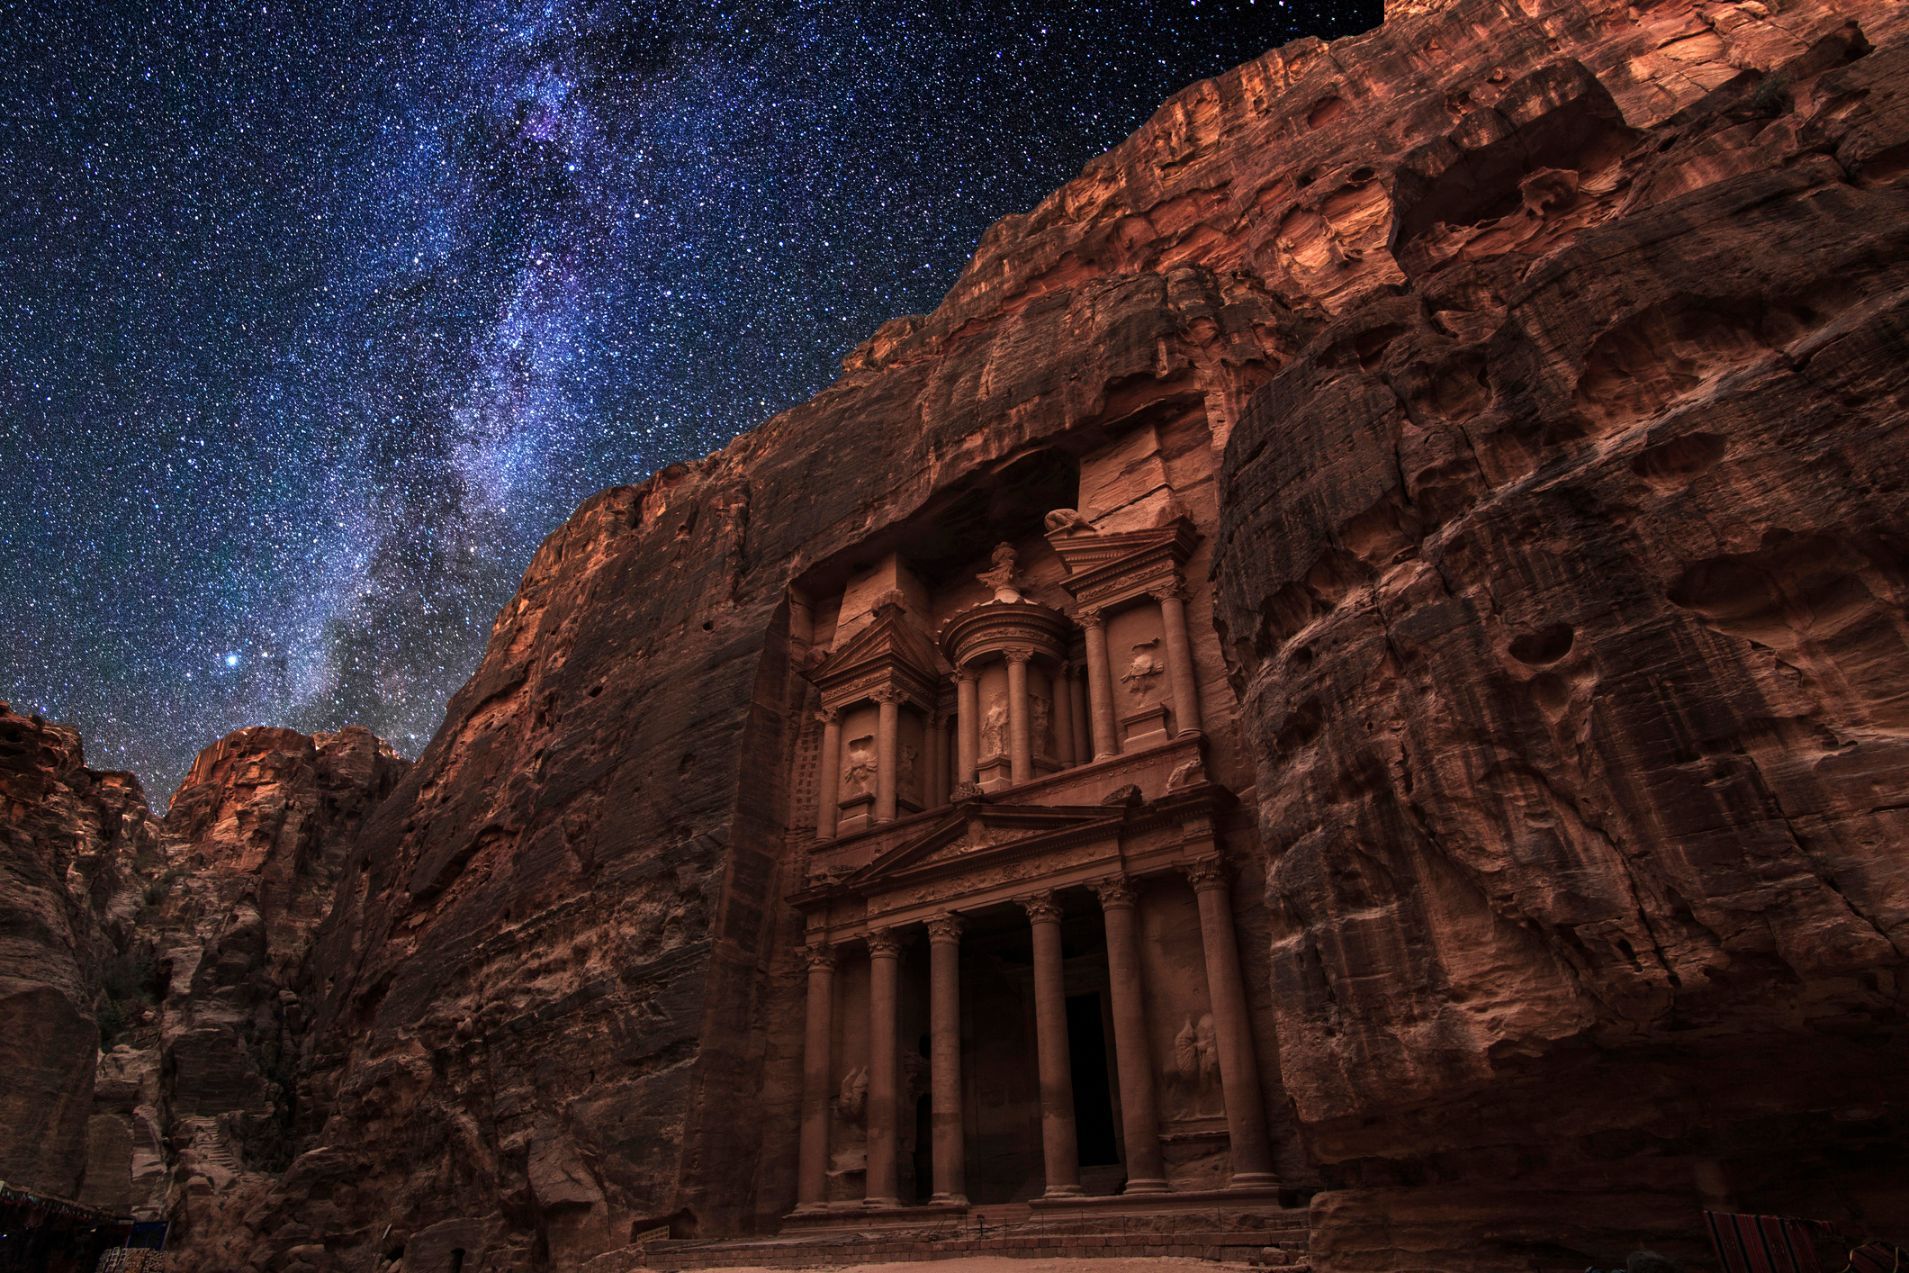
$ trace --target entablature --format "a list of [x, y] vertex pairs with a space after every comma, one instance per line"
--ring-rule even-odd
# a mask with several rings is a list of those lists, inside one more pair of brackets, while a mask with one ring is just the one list
[[1127, 532], [1101, 533], [1075, 519], [1056, 518], [1055, 528], [1046, 537], [1069, 571], [1062, 584], [1085, 611], [1108, 609], [1183, 586], [1182, 568], [1200, 539], [1198, 534], [1183, 516], [1162, 527]]

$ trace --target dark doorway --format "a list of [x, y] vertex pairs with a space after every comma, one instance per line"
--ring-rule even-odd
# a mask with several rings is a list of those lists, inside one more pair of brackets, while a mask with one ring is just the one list
[[1118, 1165], [1119, 1161], [1108, 1072], [1108, 1055], [1099, 993], [1069, 995], [1066, 1002], [1068, 1034], [1080, 1166]]
[[915, 1202], [926, 1203], [935, 1190], [932, 1171], [932, 1110], [931, 1099], [927, 1094], [917, 1098], [915, 1108], [915, 1144], [913, 1156], [913, 1170], [916, 1194]]

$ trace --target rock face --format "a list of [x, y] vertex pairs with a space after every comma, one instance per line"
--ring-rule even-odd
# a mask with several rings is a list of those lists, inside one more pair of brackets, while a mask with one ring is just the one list
[[[1249, 405], [1230, 445], [1219, 589], [1255, 738], [1283, 1075], [1314, 1154], [1343, 1192], [1322, 1199], [1313, 1249], [1325, 1268], [1477, 1267], [1541, 1239], [1567, 1245], [1619, 1220], [1652, 1241], [1673, 1242], [1699, 1202], [1900, 1224], [1909, 1211], [1898, 1084], [1909, 935], [1909, 696], [1904, 334], [1909, 313], [1909, 191], [1902, 185], [1909, 56], [1845, 29], [1828, 33], [1771, 77], [1744, 75], [1655, 122], [1621, 109], [1599, 81], [1568, 63], [1509, 80], [1491, 102], [1402, 156], [1390, 180], [1390, 289], [1351, 300]], [[1482, 1243], [1479, 1233], [1522, 1215], [1545, 1218]]]
[[101, 978], [127, 935], [138, 898], [137, 869], [157, 858], [156, 825], [132, 776], [86, 769], [78, 735], [70, 729], [16, 714], [0, 702], [0, 1022], [0, 1178], [71, 1198], [78, 1194], [86, 1172]]
[[129, 775], [88, 770], [74, 732], [0, 708], [0, 872], [0, 982], [9, 1026], [0, 1039], [0, 1179], [117, 1212], [169, 1216], [190, 1247], [196, 1222], [225, 1195], [283, 1165], [291, 1113], [289, 1084], [302, 1038], [301, 977], [310, 934], [330, 907], [345, 852], [366, 812], [390, 791], [404, 765], [379, 740], [358, 727], [312, 737], [277, 729], [242, 729], [203, 752], [161, 821]]
[[[1909, 1215], [1900, 1084], [1909, 911], [1904, 619], [1909, 23], [1900, 5], [1411, 2], [1365, 37], [1291, 45], [1190, 90], [1034, 211], [997, 224], [936, 312], [890, 322], [847, 358], [838, 384], [711, 457], [593, 497], [543, 545], [431, 747], [403, 777], [373, 744], [253, 731], [202, 756], [164, 829], [182, 873], [155, 924], [172, 984], [148, 1064], [115, 1052], [115, 1090], [151, 1092], [177, 1137], [189, 1268], [572, 1268], [661, 1226], [680, 1236], [772, 1229], [794, 1202], [804, 982], [796, 917], [814, 624], [801, 580], [860, 572], [902, 543], [973, 538], [1006, 506], [1043, 501], [1066, 464], [1153, 431], [1117, 484], [1145, 486], [1147, 464], [1206, 473], [1190, 515], [1215, 533], [1187, 611], [1199, 657], [1227, 660], [1241, 723], [1214, 751], [1259, 830], [1233, 892], [1283, 1180], [1315, 1197], [1315, 1269], [1522, 1268], [1614, 1263], [1641, 1240], [1692, 1251], [1702, 1205], [1765, 1207], [1900, 1231]], [[5, 933], [0, 989], [32, 1009], [31, 1086], [65, 1146], [84, 1138], [86, 1097], [55, 1057], [85, 1051], [91, 930], [60, 891], [62, 828], [93, 817], [70, 734], [24, 723], [12, 731]]]
[[567, 1266], [662, 1223], [682, 1235], [769, 1227], [789, 1205], [800, 1002], [788, 908], [789, 769], [805, 630], [787, 589], [806, 569], [1009, 486], [1043, 447], [1084, 448], [1170, 406], [1198, 410], [1226, 455], [1216, 621], [1235, 662], [1266, 850], [1260, 989], [1278, 1020], [1278, 1073], [1323, 1180], [1317, 1262], [1327, 1268], [1521, 1264], [1546, 1244], [1611, 1260], [1662, 1221], [1687, 1234], [1704, 1199], [1891, 1215], [1900, 1172], [1869, 1170], [1867, 1191], [1800, 1199], [1778, 1170], [1892, 1134], [1883, 1069], [1901, 1014], [1900, 546], [1901, 12], [1821, 5], [1581, 3], [1415, 5], [1385, 29], [1331, 47], [1304, 41], [1191, 90], [1031, 214], [1001, 222], [936, 313], [890, 323], [847, 359], [840, 383], [711, 458], [593, 498], [542, 548], [439, 736], [360, 843], [316, 957], [328, 987], [301, 1109], [309, 1140], [256, 1225], [252, 1258], [326, 1261], [368, 1250], [425, 1269], [478, 1249], [497, 1267]]

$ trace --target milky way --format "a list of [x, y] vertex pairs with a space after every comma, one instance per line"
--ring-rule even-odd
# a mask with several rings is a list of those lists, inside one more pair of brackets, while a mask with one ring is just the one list
[[200, 746], [240, 724], [369, 725], [411, 755], [428, 740], [537, 543], [588, 493], [711, 449], [828, 384], [842, 355], [889, 316], [933, 308], [994, 218], [1026, 209], [1143, 121], [1167, 94], [1301, 34], [1338, 35], [1376, 24], [1379, 1], [946, 6], [879, 3], [183, 5], [0, 5], [0, 615], [0, 698], [82, 728], [93, 764], [134, 769], [163, 796]]

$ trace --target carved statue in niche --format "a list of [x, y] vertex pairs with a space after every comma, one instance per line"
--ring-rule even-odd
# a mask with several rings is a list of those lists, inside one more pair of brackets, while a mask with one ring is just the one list
[[1196, 1019], [1190, 1015], [1175, 1038], [1169, 1081], [1170, 1102], [1176, 1117], [1197, 1117], [1220, 1112], [1218, 1047], [1214, 1019], [1209, 1012]]
[[919, 795], [917, 783], [919, 756], [918, 751], [913, 745], [904, 744], [899, 748], [898, 765], [898, 790], [913, 797]]
[[1004, 699], [996, 699], [985, 712], [980, 731], [981, 759], [985, 760], [1008, 754], [1008, 706]]
[[1001, 602], [1019, 602], [1023, 599], [1016, 583], [1018, 570], [1016, 553], [1013, 546], [1003, 541], [995, 547], [992, 556], [992, 568], [977, 575], [977, 580], [993, 590], [993, 600]]
[[866, 795], [874, 790], [876, 775], [875, 741], [872, 736], [865, 736], [849, 741], [846, 761], [843, 767], [841, 790], [844, 798]]
[[1158, 656], [1159, 638], [1154, 638], [1131, 645], [1134, 653], [1128, 669], [1120, 678], [1136, 708], [1152, 705], [1155, 684], [1165, 669]]
[[1030, 703], [1033, 749], [1036, 755], [1052, 755], [1054, 751], [1052, 735], [1051, 707], [1047, 698], [1038, 695], [1030, 696]]
[[869, 1073], [866, 1067], [856, 1067], [848, 1070], [843, 1076], [835, 1103], [836, 1112], [846, 1122], [858, 1124], [862, 1122], [866, 1112]]

